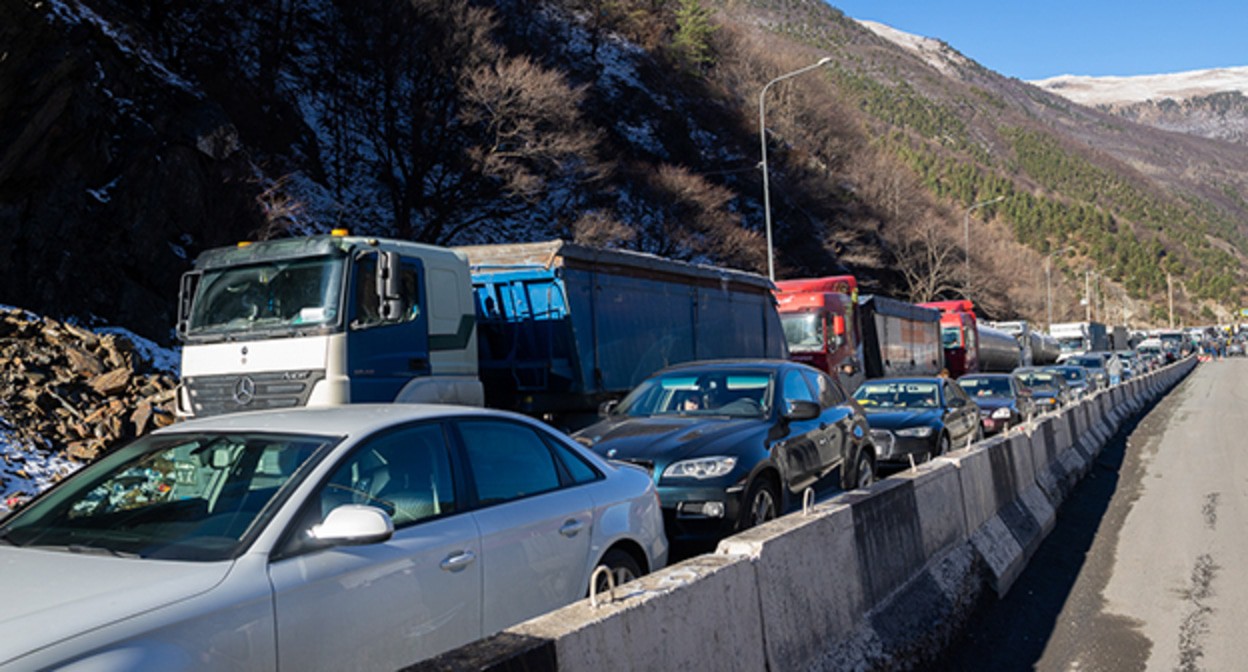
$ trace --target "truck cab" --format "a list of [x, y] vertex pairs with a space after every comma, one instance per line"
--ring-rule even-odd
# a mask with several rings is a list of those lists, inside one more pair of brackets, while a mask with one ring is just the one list
[[446, 249], [404, 241], [349, 236], [340, 229], [331, 234], [251, 243], [205, 251], [181, 281], [177, 332], [183, 344], [181, 380], [176, 409], [183, 418], [250, 410], [370, 402], [447, 402], [483, 405], [484, 394], [477, 376], [478, 357], [471, 277], [464, 257]]
[[973, 303], [968, 300], [955, 300], [924, 303], [919, 305], [941, 310], [941, 334], [946, 367], [952, 377], [957, 378], [967, 373], [980, 372], [978, 332], [977, 319], [973, 311]]
[[779, 312], [789, 352], [790, 359], [807, 364], [841, 378], [842, 383], [852, 391], [855, 376], [861, 368], [860, 346], [862, 338], [855, 310], [858, 299], [858, 286], [855, 277], [846, 275], [821, 278], [780, 281], [776, 283], [777, 308]]

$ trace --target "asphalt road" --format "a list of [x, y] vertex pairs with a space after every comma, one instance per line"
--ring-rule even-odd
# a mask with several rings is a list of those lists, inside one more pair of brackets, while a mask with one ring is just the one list
[[1127, 422], [1058, 512], [1058, 523], [1007, 596], [984, 605], [939, 668], [951, 670], [1054, 670], [1071, 671], [1168, 670], [1183, 671], [1248, 669], [1248, 358], [1201, 364], [1188, 378], [1136, 422]]

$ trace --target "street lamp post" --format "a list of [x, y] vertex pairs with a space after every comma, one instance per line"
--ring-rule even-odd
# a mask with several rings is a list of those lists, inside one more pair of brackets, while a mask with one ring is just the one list
[[1051, 252], [1046, 258], [1046, 320], [1046, 330], [1051, 332], [1052, 318], [1052, 302], [1051, 279], [1051, 270], [1052, 258], [1072, 249], [1071, 247], [1065, 247], [1055, 252]]
[[761, 152], [761, 167], [763, 178], [765, 224], [769, 280], [775, 281], [771, 218], [769, 195], [769, 181], [767, 162], [767, 151], [765, 117], [765, 100], [766, 92], [773, 84], [815, 69], [831, 62], [832, 57], [824, 57], [815, 63], [772, 79], [762, 89], [759, 96], [759, 128]]
[[964, 282], [968, 288], [970, 283], [969, 258], [969, 223], [972, 212], [979, 208], [1005, 200], [1004, 195], [990, 200], [980, 202], [973, 205], [969, 208], [965, 214], [964, 223], [965, 248], [964, 257]]

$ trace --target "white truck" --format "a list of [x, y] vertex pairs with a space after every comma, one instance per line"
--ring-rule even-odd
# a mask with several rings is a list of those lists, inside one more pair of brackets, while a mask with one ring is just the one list
[[1088, 352], [1105, 351], [1110, 350], [1110, 343], [1105, 325], [1097, 322], [1074, 322], [1072, 323], [1059, 323], [1051, 325], [1049, 333], [1058, 341], [1061, 351], [1060, 359], [1064, 360], [1068, 357]]
[[478, 345], [472, 283], [466, 258], [448, 249], [408, 242], [338, 235], [277, 240], [204, 251], [182, 281], [177, 332], [184, 344], [177, 409], [180, 416], [205, 416], [236, 411], [373, 401], [445, 402], [484, 405], [484, 391], [478, 376]]

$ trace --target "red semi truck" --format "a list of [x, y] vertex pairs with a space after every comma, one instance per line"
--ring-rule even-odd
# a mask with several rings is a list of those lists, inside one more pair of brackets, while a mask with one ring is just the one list
[[850, 393], [866, 378], [909, 375], [935, 375], [943, 365], [938, 311], [879, 296], [858, 297], [856, 278], [847, 275], [820, 278], [777, 281], [777, 302], [791, 358], [837, 375]]
[[967, 373], [988, 372], [1009, 372], [1022, 364], [1021, 346], [1013, 336], [1003, 331], [980, 324], [974, 312], [973, 302], [969, 300], [952, 300], [923, 303], [919, 305], [941, 311], [941, 333], [944, 352], [945, 367], [955, 379]]

